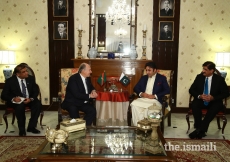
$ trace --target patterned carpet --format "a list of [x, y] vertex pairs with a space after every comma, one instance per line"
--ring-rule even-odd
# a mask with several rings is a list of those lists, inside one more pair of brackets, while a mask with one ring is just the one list
[[[171, 151], [173, 147], [174, 146], [178, 145], [178, 151], [172, 151], [172, 153], [174, 157], [176, 157], [178, 162], [230, 162], [230, 141], [226, 140], [205, 139], [199, 140], [181, 139], [177, 139], [173, 138], [175, 139], [166, 139], [166, 141], [167, 145], [171, 144]], [[186, 151], [181, 151], [181, 150], [185, 150]]]
[[[230, 141], [226, 140], [214, 140], [212, 139], [200, 140], [178, 139], [166, 139], [167, 146], [171, 145], [170, 147], [173, 155], [177, 158], [178, 162], [230, 162]], [[27, 156], [35, 151], [39, 146], [45, 139], [45, 137], [20, 137], [6, 136], [2, 136], [0, 139], [0, 162], [26, 162]], [[212, 148], [217, 150], [215, 151], [211, 151], [207, 151], [207, 147], [209, 150]], [[196, 150], [200, 149], [204, 151], [191, 151], [192, 148]], [[179, 151], [175, 151], [175, 145]], [[186, 151], [180, 151], [183, 150], [188, 150]], [[200, 148], [196, 146], [201, 146]]]
[[0, 162], [22, 162], [27, 161], [27, 156], [35, 151], [39, 146], [39, 145], [43, 143], [45, 139], [45, 137], [27, 137], [21, 137], [8, 136], [4, 137], [0, 137]]

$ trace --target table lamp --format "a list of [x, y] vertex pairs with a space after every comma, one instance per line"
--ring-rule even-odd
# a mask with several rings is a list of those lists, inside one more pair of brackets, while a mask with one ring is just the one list
[[216, 66], [219, 67], [220, 67], [220, 72], [222, 77], [226, 78], [227, 74], [227, 73], [228, 72], [224, 71], [224, 67], [230, 67], [230, 52], [217, 52], [216, 55], [216, 59], [215, 63], [216, 61]]
[[12, 72], [13, 70], [9, 68], [9, 65], [11, 65], [15, 64], [15, 52], [13, 51], [8, 51], [4, 50], [6, 51], [0, 51], [0, 64], [2, 64], [6, 65], [6, 68], [4, 69], [3, 70], [4, 75], [5, 79], [5, 80], [11, 77], [12, 76]]

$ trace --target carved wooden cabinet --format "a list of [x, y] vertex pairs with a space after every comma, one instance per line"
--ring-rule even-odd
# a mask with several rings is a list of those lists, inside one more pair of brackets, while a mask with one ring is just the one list
[[119, 59], [72, 59], [74, 64], [74, 67], [79, 67], [80, 64], [84, 62], [89, 64], [91, 65], [92, 73], [91, 77], [92, 83], [96, 89], [96, 90], [103, 91], [104, 87], [105, 86], [107, 87], [110, 85], [100, 86], [97, 82], [98, 77], [105, 71], [106, 73], [107, 79], [114, 77], [119, 78], [122, 72], [124, 72], [130, 79], [130, 83], [128, 86], [124, 86], [118, 81], [114, 83], [117, 85], [118, 89], [127, 90], [131, 95], [133, 92], [133, 88], [136, 84], [142, 75], [145, 65], [148, 62], [152, 60], [143, 60]]

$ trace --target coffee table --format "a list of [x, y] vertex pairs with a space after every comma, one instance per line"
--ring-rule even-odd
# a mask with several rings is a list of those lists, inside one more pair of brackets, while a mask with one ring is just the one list
[[61, 149], [57, 151], [53, 151], [50, 149], [52, 144], [46, 140], [34, 153], [28, 156], [28, 160], [31, 161], [43, 162], [52, 161], [90, 161], [169, 161], [174, 162], [177, 160], [172, 155], [171, 151], [165, 151], [164, 147], [165, 141], [158, 126], [157, 132], [159, 137], [159, 147], [161, 151], [157, 154], [153, 154], [145, 150], [146, 143], [148, 143], [149, 132], [146, 134], [135, 127], [130, 127], [126, 126], [120, 127], [112, 127], [108, 126], [106, 127], [89, 127], [85, 130], [70, 133], [69, 136], [67, 145], [63, 144]]

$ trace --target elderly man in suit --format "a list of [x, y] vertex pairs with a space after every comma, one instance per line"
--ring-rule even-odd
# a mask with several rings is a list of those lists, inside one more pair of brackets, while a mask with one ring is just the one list
[[36, 129], [36, 127], [39, 115], [41, 111], [41, 103], [38, 99], [37, 97], [39, 93], [39, 90], [34, 77], [29, 75], [28, 74], [26, 66], [23, 64], [19, 64], [14, 68], [15, 75], [6, 80], [1, 96], [1, 100], [2, 98], [8, 104], [6, 105], [15, 109], [15, 113], [18, 123], [19, 132], [19, 136], [26, 136], [25, 125], [26, 119], [25, 112], [25, 108], [28, 104], [31, 110], [31, 117], [27, 128], [27, 132], [31, 132], [36, 134], [40, 133], [40, 131]]
[[173, 16], [173, 9], [170, 8], [170, 0], [162, 0], [164, 4], [164, 9], [163, 7], [160, 11], [160, 16]]
[[71, 118], [79, 118], [79, 111], [81, 111], [85, 113], [86, 114], [84, 118], [85, 121], [86, 119], [86, 125], [90, 127], [93, 121], [96, 117], [96, 111], [95, 107], [91, 104], [90, 105], [90, 100], [97, 97], [97, 94], [91, 82], [90, 75], [92, 73], [90, 65], [86, 63], [82, 63], [79, 67], [79, 71], [75, 74], [70, 77], [66, 88], [66, 93], [65, 98], [61, 105], [61, 107], [69, 112]]
[[[223, 77], [220, 76], [214, 73], [215, 69], [215, 65], [212, 61], [208, 61], [203, 64], [203, 69], [201, 74], [197, 75], [194, 81], [189, 90], [189, 92], [194, 98], [193, 102], [192, 103], [192, 108], [194, 119], [194, 127], [197, 129], [188, 135], [192, 139], [196, 138], [200, 139], [205, 136], [206, 136], [205, 132], [207, 132], [210, 123], [216, 115], [223, 107], [223, 99], [229, 96], [229, 93], [227, 85]], [[202, 121], [202, 109], [207, 109], [207, 113]]]
[[134, 88], [134, 92], [140, 97], [131, 103], [132, 111], [132, 118], [134, 126], [137, 126], [137, 122], [140, 120], [144, 119], [144, 117], [147, 117], [147, 113], [148, 107], [149, 107], [155, 103], [157, 107], [163, 108], [162, 107], [162, 100], [163, 96], [164, 96], [170, 92], [169, 86], [167, 82], [166, 77], [162, 75], [157, 73], [157, 68], [154, 62], [150, 62], [146, 63], [145, 68], [147, 75], [142, 76]]

